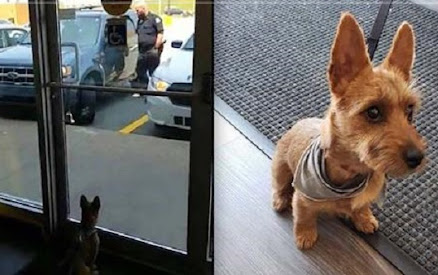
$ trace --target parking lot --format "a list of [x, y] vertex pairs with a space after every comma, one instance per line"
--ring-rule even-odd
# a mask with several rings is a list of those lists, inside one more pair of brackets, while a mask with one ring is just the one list
[[[146, 111], [145, 98], [116, 94], [105, 96], [98, 107], [95, 120], [92, 127], [116, 131], [128, 132], [132, 134], [136, 134], [189, 141], [190, 137], [190, 131], [167, 127], [157, 127], [147, 116], [145, 119]], [[171, 41], [182, 39], [181, 34], [181, 30], [185, 30], [193, 28], [193, 17], [188, 18], [173, 18], [172, 26], [165, 30], [165, 37], [166, 43], [160, 60], [164, 62], [174, 54], [178, 54], [171, 46]]]
[[[167, 127], [158, 127], [148, 118], [145, 98], [127, 94], [108, 94], [99, 98], [94, 123], [84, 126], [66, 125], [68, 176], [72, 218], [79, 219], [79, 198], [82, 193], [89, 196], [100, 195], [103, 206], [99, 225], [110, 229], [185, 251], [189, 167], [190, 131]], [[1, 106], [0, 114], [0, 192], [41, 203], [40, 174], [36, 116], [34, 109], [14, 106]], [[161, 58], [162, 62], [171, 57], [174, 51], [170, 45], [173, 40], [177, 39], [181, 29], [193, 24], [193, 17], [187, 18], [174, 18], [172, 26], [165, 31], [166, 44]]]

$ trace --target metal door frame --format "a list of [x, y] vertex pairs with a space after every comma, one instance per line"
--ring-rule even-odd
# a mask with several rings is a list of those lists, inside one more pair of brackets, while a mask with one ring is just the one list
[[[212, 214], [213, 170], [213, 85], [212, 81], [213, 69], [213, 2], [206, 3], [201, 0], [196, 0], [195, 21], [195, 42], [193, 72], [193, 93], [187, 94], [148, 91], [143, 89], [134, 89], [138, 93], [144, 95], [192, 98], [192, 131], [190, 147], [190, 162], [187, 231], [187, 251], [183, 252], [106, 229], [100, 228], [102, 250], [141, 263], [174, 273], [203, 274], [212, 273], [211, 247], [213, 218]], [[29, 11], [31, 28], [35, 83], [39, 149], [40, 157], [42, 200], [42, 207], [31, 202], [27, 203], [5, 196], [0, 196], [0, 203], [21, 218], [29, 218], [43, 226], [47, 233], [51, 234], [62, 225], [77, 226], [76, 222], [68, 219], [69, 209], [66, 138], [62, 89], [73, 87], [70, 85], [61, 83], [60, 52], [60, 44], [58, 32], [58, 9], [56, 0], [29, 0]], [[96, 87], [95, 91], [116, 92], [133, 92], [122, 88]], [[85, 86], [73, 86], [79, 89], [90, 89]]]

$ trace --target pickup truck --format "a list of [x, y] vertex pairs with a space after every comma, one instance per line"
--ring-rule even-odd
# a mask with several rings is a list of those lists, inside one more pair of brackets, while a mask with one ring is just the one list
[[[62, 74], [64, 83], [93, 86], [119, 86], [130, 81], [135, 74], [135, 69], [138, 52], [137, 36], [135, 32], [137, 17], [134, 11], [128, 11], [123, 18], [126, 20], [127, 30], [127, 45], [122, 48], [108, 46], [105, 33], [108, 19], [113, 18], [101, 9], [90, 8], [83, 10], [75, 10], [67, 16], [60, 16], [59, 29], [61, 46]], [[31, 35], [28, 35], [22, 42], [15, 46], [6, 48], [0, 50], [0, 103], [6, 104], [35, 105], [34, 69], [32, 55]], [[78, 124], [90, 124], [94, 120], [97, 101], [96, 92], [92, 90], [86, 90], [64, 89], [64, 107], [66, 111], [66, 122]]]

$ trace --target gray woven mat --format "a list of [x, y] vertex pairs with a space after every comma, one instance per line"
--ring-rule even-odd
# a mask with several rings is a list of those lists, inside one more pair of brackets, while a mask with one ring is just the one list
[[[259, 2], [247, 1], [239, 3], [234, 0], [215, 2], [214, 22], [215, 93], [244, 118], [275, 143], [285, 131], [301, 118], [314, 116], [321, 117], [328, 106], [329, 96], [325, 74], [331, 45], [335, 29], [341, 11], [352, 11], [368, 36], [379, 9], [378, 1], [363, 2], [359, 1], [321, 1], [317, 3], [313, 1], [289, 1]], [[395, 1], [388, 17], [375, 57], [375, 62], [379, 62], [386, 53], [397, 26], [405, 19], [414, 25], [417, 36], [417, 57], [415, 70], [423, 93], [423, 109], [417, 120], [419, 130], [428, 140], [429, 147], [428, 154], [430, 161], [425, 173], [399, 182], [391, 181], [386, 202], [382, 210], [374, 210], [381, 224], [379, 235], [386, 238], [431, 274], [438, 274], [438, 184], [436, 180], [438, 165], [438, 25], [438, 13], [404, 0]]]

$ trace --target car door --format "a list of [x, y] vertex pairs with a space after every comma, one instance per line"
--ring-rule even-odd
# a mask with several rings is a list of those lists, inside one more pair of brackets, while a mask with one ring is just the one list
[[134, 75], [136, 67], [136, 61], [138, 57], [138, 41], [136, 31], [137, 20], [137, 16], [132, 12], [127, 13], [127, 21], [126, 19], [127, 27], [127, 53], [125, 56], [125, 67], [120, 79], [126, 79]]
[[[122, 84], [134, 74], [136, 66], [136, 62], [138, 54], [137, 47], [137, 36], [135, 28], [137, 19], [134, 13], [129, 12], [128, 14], [123, 17], [115, 17], [109, 16], [106, 21], [105, 28], [104, 56], [105, 54], [104, 66], [108, 82], [113, 86]], [[108, 40], [110, 34], [108, 33], [113, 26], [126, 23], [126, 46], [118, 46]]]

